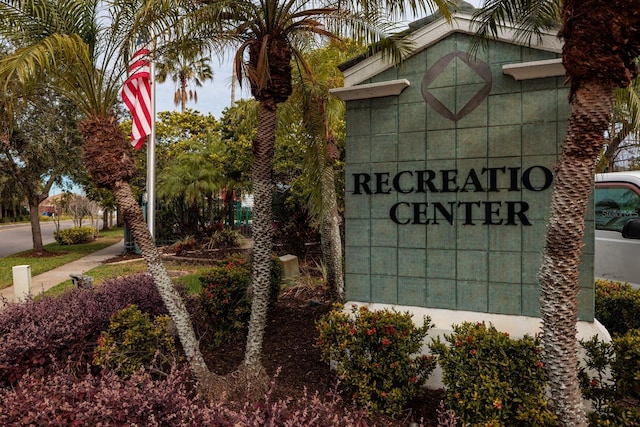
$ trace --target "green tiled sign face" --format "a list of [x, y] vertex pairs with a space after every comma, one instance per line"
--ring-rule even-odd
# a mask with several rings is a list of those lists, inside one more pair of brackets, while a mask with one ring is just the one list
[[[556, 54], [495, 41], [473, 58], [467, 54], [471, 36], [454, 33], [409, 58], [400, 66], [386, 70], [364, 83], [373, 83], [399, 79], [408, 79], [411, 85], [397, 96], [347, 102], [346, 205], [346, 292], [349, 300], [539, 317], [537, 272], [541, 264], [547, 218], [553, 187], [553, 166], [559, 158], [569, 111], [566, 105], [567, 91], [562, 78], [547, 78], [520, 82], [502, 73], [502, 64], [557, 58]], [[578, 313], [582, 320], [593, 320], [593, 255], [591, 246], [586, 246], [583, 258], [581, 300]], [[593, 240], [592, 227], [587, 227], [585, 241]]]

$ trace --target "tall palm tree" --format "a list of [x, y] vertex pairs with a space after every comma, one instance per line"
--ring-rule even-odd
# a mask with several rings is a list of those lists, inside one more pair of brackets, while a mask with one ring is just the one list
[[264, 374], [260, 358], [267, 313], [270, 273], [270, 259], [272, 248], [272, 199], [273, 185], [271, 177], [276, 125], [276, 112], [278, 105], [286, 101], [292, 92], [291, 60], [295, 57], [302, 60], [301, 48], [319, 38], [339, 38], [347, 34], [373, 44], [375, 49], [387, 49], [393, 59], [399, 59], [407, 47], [402, 37], [388, 37], [389, 23], [398, 21], [408, 13], [424, 13], [436, 7], [449, 17], [446, 0], [403, 1], [399, 0], [340, 1], [288, 0], [205, 0], [198, 3], [191, 15], [193, 24], [190, 28], [209, 31], [213, 41], [232, 47], [235, 52], [234, 65], [239, 81], [248, 80], [252, 94], [259, 104], [258, 132], [253, 142], [254, 160], [252, 178], [254, 196], [253, 227], [254, 249], [253, 253], [252, 308], [242, 370], [248, 379], [258, 379]]
[[195, 375], [205, 385], [211, 377], [200, 351], [186, 307], [173, 285], [161, 260], [153, 239], [144, 221], [143, 215], [129, 184], [135, 173], [135, 165], [130, 144], [119, 126], [116, 111], [131, 49], [138, 34], [135, 28], [144, 28], [148, 38], [172, 24], [162, 18], [171, 19], [169, 10], [142, 0], [115, 0], [108, 2], [97, 0], [0, 0], [0, 35], [10, 42], [16, 49], [0, 62], [0, 78], [6, 91], [7, 83], [16, 77], [24, 82], [34, 78], [50, 82], [85, 114], [79, 126], [83, 141], [83, 159], [97, 187], [109, 189], [114, 195], [140, 249], [161, 296], [175, 324], [181, 342]]
[[563, 24], [558, 34], [564, 41], [562, 59], [571, 86], [569, 99], [571, 108], [561, 159], [557, 166], [542, 266], [540, 271], [542, 331], [545, 355], [545, 364], [550, 383], [552, 404], [562, 426], [587, 426], [577, 378], [577, 306], [579, 287], [579, 267], [584, 235], [584, 217], [596, 162], [603, 150], [612, 110], [612, 104], [616, 87], [627, 87], [638, 72], [634, 59], [640, 55], [640, 3], [623, 0], [488, 0], [477, 16], [481, 23], [479, 30], [496, 36], [497, 26], [510, 20], [523, 28], [522, 36], [535, 36], [538, 29], [555, 24], [558, 20]]
[[198, 52], [192, 49], [180, 49], [177, 44], [164, 54], [161, 59], [156, 65], [156, 82], [163, 83], [170, 76], [176, 86], [176, 90], [174, 94], [174, 105], [181, 107], [181, 112], [184, 113], [188, 101], [198, 102], [198, 95], [196, 89], [190, 86], [201, 87], [204, 82], [208, 80], [213, 80], [213, 72], [209, 64], [210, 58], [202, 55]]
[[304, 168], [309, 184], [309, 200], [314, 217], [319, 219], [322, 252], [327, 274], [327, 283], [335, 300], [344, 302], [344, 281], [342, 259], [342, 241], [340, 227], [342, 220], [339, 212], [336, 188], [336, 164], [339, 160], [338, 140], [344, 133], [344, 119], [345, 105], [341, 100], [329, 94], [329, 89], [343, 86], [343, 77], [336, 66], [361, 52], [362, 48], [353, 43], [337, 43], [333, 42], [326, 47], [308, 52], [304, 56], [307, 67], [303, 64], [294, 66], [293, 83], [293, 93], [283, 108], [279, 112], [280, 122], [296, 123], [302, 120], [302, 132], [306, 140], [307, 147]]
[[[340, 230], [341, 219], [338, 208], [334, 165], [339, 159], [337, 144], [337, 136], [334, 131], [335, 122], [344, 116], [344, 104], [329, 94], [329, 88], [342, 86], [342, 80], [337, 72], [338, 61], [331, 62], [327, 56], [318, 52], [320, 57], [306, 70], [296, 77], [304, 79], [298, 88], [303, 107], [303, 120], [309, 136], [309, 155], [314, 157], [306, 159], [306, 169], [311, 172], [317, 183], [312, 192], [312, 211], [320, 220], [320, 230], [322, 251], [327, 270], [327, 281], [334, 299], [344, 301], [345, 296], [342, 260], [342, 242]], [[326, 76], [332, 64], [334, 72]], [[323, 71], [326, 81], [321, 81]], [[348, 58], [342, 58], [342, 62]]]

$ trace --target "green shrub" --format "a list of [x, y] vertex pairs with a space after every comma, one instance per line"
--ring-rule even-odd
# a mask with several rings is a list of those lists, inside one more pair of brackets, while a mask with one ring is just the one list
[[640, 329], [634, 329], [621, 336], [614, 337], [613, 342], [614, 350], [616, 357], [611, 365], [613, 376], [616, 380], [618, 393], [622, 396], [640, 400]]
[[443, 335], [448, 345], [438, 339], [430, 345], [432, 352], [439, 356], [439, 362], [443, 371], [443, 382], [445, 386], [445, 404], [465, 423], [469, 423], [473, 426], [553, 426], [555, 417], [548, 407], [545, 396], [545, 379], [539, 339], [528, 336], [515, 340], [510, 338], [507, 333], [499, 332], [492, 324], [488, 327], [483, 323], [465, 323], [461, 325], [453, 325], [453, 334]]
[[204, 246], [207, 249], [233, 249], [238, 248], [243, 237], [241, 233], [228, 227], [224, 227], [224, 228], [214, 231], [209, 239]]
[[640, 426], [640, 330], [633, 330], [625, 334], [614, 338], [612, 344], [599, 340], [596, 335], [589, 340], [582, 340], [581, 344], [586, 352], [586, 358], [579, 371], [580, 385], [583, 396], [592, 402], [593, 411], [588, 415], [592, 425], [601, 426]]
[[584, 398], [590, 400], [592, 405], [593, 411], [588, 415], [592, 424], [598, 425], [598, 420], [613, 419], [613, 413], [610, 405], [615, 399], [615, 385], [610, 375], [610, 364], [614, 357], [613, 344], [598, 340], [597, 335], [588, 340], [581, 340], [580, 343], [585, 350], [586, 356], [583, 364], [579, 367], [579, 378], [581, 391]]
[[93, 240], [97, 235], [97, 229], [93, 227], [84, 226], [82, 227], [76, 227], [68, 229], [59, 230], [54, 232], [54, 238], [58, 244], [63, 245], [70, 245], [77, 244], [86, 243]]
[[[212, 340], [212, 344], [217, 347], [225, 341], [236, 336], [243, 331], [251, 311], [251, 298], [249, 291], [252, 281], [251, 264], [245, 261], [241, 255], [234, 255], [226, 258], [216, 266], [201, 274], [200, 279], [202, 286], [199, 297], [203, 310], [211, 323], [215, 325], [215, 331]], [[272, 258], [272, 265], [270, 295], [270, 306], [275, 303], [279, 294], [282, 275], [282, 268], [276, 258]]]
[[270, 275], [271, 279], [271, 298], [270, 303], [273, 304], [276, 302], [279, 294], [282, 282], [284, 273], [284, 268], [282, 264], [277, 256], [272, 256], [271, 261], [271, 271]]
[[633, 289], [628, 283], [623, 283], [606, 280], [596, 280], [595, 308], [595, 316], [612, 335], [624, 334], [630, 330], [640, 328], [640, 290]]
[[414, 324], [410, 312], [401, 313], [391, 310], [370, 311], [365, 307], [352, 306], [351, 315], [345, 312], [343, 305], [335, 305], [333, 310], [318, 321], [317, 326], [319, 333], [317, 344], [321, 351], [323, 361], [336, 363], [337, 373], [353, 394], [354, 399], [360, 404], [369, 406], [371, 410], [384, 412], [397, 416], [409, 400], [416, 396], [427, 378], [435, 368], [437, 362], [431, 356], [419, 355], [424, 340], [431, 326], [429, 317], [424, 317], [424, 325], [418, 329]]
[[94, 365], [117, 371], [119, 375], [128, 376], [143, 367], [148, 367], [154, 362], [156, 367], [169, 366], [175, 359], [176, 351], [174, 337], [169, 333], [168, 326], [171, 320], [169, 316], [158, 316], [152, 321], [147, 313], [140, 311], [136, 305], [131, 305], [113, 314], [111, 318], [108, 330], [102, 333], [98, 341], [98, 345], [94, 352]]

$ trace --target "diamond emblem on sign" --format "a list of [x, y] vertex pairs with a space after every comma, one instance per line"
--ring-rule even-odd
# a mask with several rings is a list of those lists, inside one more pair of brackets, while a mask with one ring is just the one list
[[[489, 94], [492, 86], [492, 75], [488, 64], [461, 51], [456, 51], [446, 55], [436, 62], [426, 73], [423, 79], [421, 88], [423, 97], [427, 103], [437, 112], [444, 117], [454, 121], [459, 120], [476, 109]], [[466, 66], [479, 77], [479, 82], [484, 84], [468, 101], [465, 105], [455, 111], [453, 111], [448, 107], [431, 92], [430, 87], [437, 79], [443, 77], [443, 73], [450, 70], [450, 66], [454, 66], [454, 59], [457, 63], [457, 67]], [[465, 82], [457, 82], [457, 84], [464, 84]], [[475, 82], [467, 82], [467, 83], [477, 83]]]

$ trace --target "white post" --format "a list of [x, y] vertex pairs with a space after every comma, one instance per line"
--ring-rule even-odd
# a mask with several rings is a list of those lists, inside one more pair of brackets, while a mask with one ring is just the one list
[[19, 265], [12, 268], [14, 288], [14, 299], [17, 303], [25, 300], [27, 296], [31, 295], [31, 269], [30, 265]]
[[148, 139], [147, 150], [147, 222], [151, 236], [155, 239], [155, 212], [156, 194], [155, 183], [156, 179], [155, 170], [155, 122], [156, 118], [155, 105], [156, 92], [155, 83], [155, 63], [151, 61], [150, 66], [151, 102], [150, 108], [151, 120], [151, 132]]

